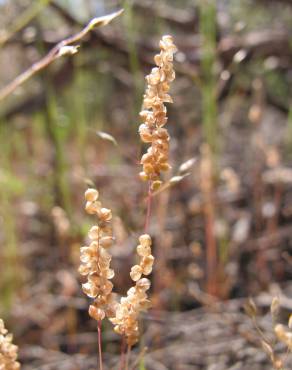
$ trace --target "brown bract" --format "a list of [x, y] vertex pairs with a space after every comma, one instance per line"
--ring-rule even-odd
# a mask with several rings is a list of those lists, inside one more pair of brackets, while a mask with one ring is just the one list
[[167, 122], [167, 111], [165, 103], [172, 103], [172, 97], [168, 94], [170, 87], [170, 83], [175, 79], [175, 73], [173, 67], [173, 56], [176, 51], [176, 47], [174, 44], [171, 36], [163, 36], [160, 42], [160, 53], [154, 57], [156, 66], [146, 78], [147, 85], [143, 103], [143, 109], [140, 113], [143, 122], [139, 128], [139, 133], [142, 141], [151, 145], [141, 159], [141, 163], [143, 166], [143, 170], [140, 174], [140, 178], [145, 181], [152, 181], [153, 185], [156, 189], [160, 184], [160, 175], [161, 171], [166, 171], [171, 168], [168, 162], [169, 152], [169, 135], [167, 129], [164, 127]]
[[20, 365], [17, 361], [18, 352], [18, 348], [16, 345], [12, 344], [12, 339], [13, 339], [12, 335], [8, 333], [4, 326], [4, 323], [2, 319], [0, 319], [0, 369], [7, 370], [16, 370], [20, 369]]

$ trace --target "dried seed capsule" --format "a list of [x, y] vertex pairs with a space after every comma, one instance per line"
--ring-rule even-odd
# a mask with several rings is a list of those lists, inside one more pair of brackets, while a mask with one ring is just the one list
[[142, 257], [149, 256], [151, 254], [151, 250], [150, 246], [144, 245], [138, 245], [137, 248], [137, 254]]
[[151, 131], [147, 125], [143, 124], [139, 126], [139, 133], [142, 141], [146, 143], [151, 142], [152, 140], [152, 136]]
[[103, 320], [105, 317], [105, 313], [102, 309], [98, 308], [93, 305], [90, 305], [89, 308], [89, 315], [93, 318], [98, 321], [101, 320]]
[[138, 265], [134, 265], [131, 269], [130, 276], [133, 281], [136, 281], [140, 279], [142, 274], [142, 268]]
[[150, 163], [146, 163], [143, 166], [143, 168], [144, 172], [148, 175], [152, 175], [150, 174], [154, 173], [154, 168]]
[[113, 245], [114, 238], [110, 236], [104, 236], [106, 237], [102, 237], [99, 242], [100, 246], [102, 246], [104, 248], [108, 248]]
[[90, 188], [86, 190], [85, 195], [85, 199], [88, 201], [93, 202], [97, 200], [99, 195], [98, 191], [96, 189]]
[[98, 216], [101, 220], [107, 222], [105, 221], [110, 221], [112, 218], [112, 213], [110, 209], [105, 208], [101, 208], [98, 213]]
[[154, 257], [152, 255], [148, 255], [150, 256], [143, 257], [141, 264], [142, 270], [144, 275], [149, 275], [152, 271], [153, 264], [154, 260]]
[[151, 284], [149, 280], [147, 278], [143, 278], [139, 280], [138, 280], [136, 284], [136, 286], [137, 288], [143, 290], [141, 291], [146, 291], [150, 288]]
[[139, 239], [140, 244], [144, 246], [151, 246], [152, 242], [150, 235], [146, 234], [144, 234], [140, 236]]
[[85, 207], [86, 212], [89, 214], [96, 214], [100, 208], [101, 205], [100, 202], [96, 201], [92, 202], [91, 201], [87, 201]]
[[85, 294], [89, 297], [91, 298], [95, 298], [98, 294], [99, 290], [98, 287], [94, 286], [94, 284], [88, 282], [84, 284], [82, 284], [82, 289]]
[[99, 238], [100, 228], [97, 226], [92, 226], [88, 233], [89, 238], [93, 240], [98, 240]]
[[113, 269], [108, 269], [106, 275], [107, 279], [112, 279], [115, 275], [115, 274]]

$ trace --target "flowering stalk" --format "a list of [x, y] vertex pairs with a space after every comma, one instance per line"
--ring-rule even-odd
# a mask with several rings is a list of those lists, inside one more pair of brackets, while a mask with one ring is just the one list
[[[119, 302], [114, 301], [112, 291], [113, 285], [110, 280], [114, 277], [114, 272], [110, 267], [111, 255], [106, 251], [113, 243], [112, 231], [110, 224], [112, 215], [110, 210], [102, 207], [98, 199], [98, 192], [94, 189], [88, 189], [85, 193], [86, 204], [85, 209], [90, 214], [96, 214], [98, 221], [97, 225], [92, 227], [88, 234], [91, 241], [89, 246], [81, 248], [81, 265], [78, 271], [87, 278], [87, 282], [82, 285], [83, 290], [93, 301], [89, 308], [89, 315], [99, 322], [98, 329], [99, 337], [100, 367], [102, 367], [101, 354], [100, 323], [107, 316], [114, 325], [115, 332], [123, 336], [123, 341], [128, 345], [126, 369], [128, 365], [130, 349], [139, 339], [139, 329], [138, 320], [140, 312], [148, 309], [151, 304], [146, 293], [150, 286], [150, 281], [144, 277], [151, 273], [155, 257], [151, 254], [151, 238], [147, 233], [150, 218], [152, 191], [158, 189], [161, 184], [160, 173], [171, 168], [168, 162], [169, 152], [169, 134], [163, 126], [167, 123], [166, 108], [164, 103], [173, 101], [168, 93], [170, 82], [174, 80], [175, 74], [173, 67], [173, 55], [176, 49], [170, 36], [163, 36], [160, 45], [161, 52], [154, 59], [157, 67], [153, 68], [150, 75], [146, 77], [147, 85], [146, 91], [144, 96], [143, 109], [140, 113], [143, 121], [139, 128], [140, 137], [143, 142], [152, 144], [142, 157], [141, 162], [143, 170], [140, 174], [141, 179], [149, 182], [147, 209], [145, 225], [145, 234], [140, 236], [137, 251], [139, 258], [139, 263], [131, 268], [130, 276], [135, 285], [129, 289], [126, 296], [121, 298]], [[122, 344], [121, 369], [124, 364], [124, 349]]]
[[128, 291], [126, 297], [122, 297], [119, 304], [117, 305], [115, 317], [109, 319], [114, 325], [114, 331], [125, 337], [128, 347], [132, 346], [139, 340], [139, 330], [138, 321], [139, 313], [148, 309], [151, 303], [148, 299], [146, 292], [150, 287], [150, 281], [146, 278], [142, 278], [142, 275], [149, 275], [152, 271], [154, 258], [151, 254], [151, 239], [149, 235], [145, 234], [139, 237], [140, 244], [137, 247], [137, 253], [140, 259], [140, 264], [132, 267], [130, 274], [131, 279], [135, 282], [135, 286], [131, 287]]
[[112, 214], [111, 210], [103, 207], [98, 200], [98, 191], [94, 189], [87, 189], [85, 193], [86, 204], [85, 208], [86, 212], [97, 216], [97, 225], [91, 227], [87, 235], [91, 241], [90, 245], [81, 248], [81, 264], [79, 268], [80, 274], [86, 277], [87, 281], [82, 286], [83, 291], [88, 297], [93, 299], [93, 303], [89, 307], [89, 315], [93, 318], [98, 321], [98, 341], [100, 369], [102, 369], [101, 331], [101, 322], [105, 317], [114, 315], [115, 307], [115, 303], [112, 292], [113, 286], [111, 280], [114, 276], [114, 271], [110, 268], [111, 256], [108, 252], [108, 248], [112, 245], [113, 241], [111, 224]]
[[160, 42], [160, 53], [154, 57], [156, 66], [146, 78], [147, 85], [143, 103], [143, 109], [140, 113], [143, 122], [139, 128], [139, 132], [142, 142], [151, 144], [146, 153], [141, 157], [141, 163], [143, 166], [143, 171], [139, 173], [142, 180], [150, 182], [151, 190], [157, 190], [161, 184], [160, 176], [161, 172], [169, 170], [170, 166], [168, 162], [169, 154], [169, 135], [167, 129], [164, 127], [167, 122], [167, 111], [165, 103], [172, 103], [172, 97], [168, 94], [170, 87], [170, 83], [175, 79], [175, 73], [173, 69], [173, 55], [177, 51], [171, 36], [164, 36]]

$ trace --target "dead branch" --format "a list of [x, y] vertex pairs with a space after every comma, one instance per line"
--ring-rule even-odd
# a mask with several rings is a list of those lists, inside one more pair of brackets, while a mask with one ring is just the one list
[[48, 54], [25, 71], [17, 77], [10, 83], [6, 86], [0, 90], [0, 101], [4, 99], [12, 93], [35, 74], [49, 65], [62, 56], [75, 54], [77, 51], [77, 46], [74, 44], [83, 39], [93, 29], [97, 27], [106, 25], [123, 12], [123, 10], [118, 11], [109, 15], [96, 18], [92, 19], [80, 32], [61, 41], [56, 46], [51, 49]]

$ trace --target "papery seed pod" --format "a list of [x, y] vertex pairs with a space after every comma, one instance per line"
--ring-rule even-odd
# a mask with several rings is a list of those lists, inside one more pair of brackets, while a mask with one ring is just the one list
[[151, 247], [147, 245], [146, 246], [144, 245], [138, 245], [137, 248], [137, 254], [141, 257], [149, 256], [151, 253]]
[[99, 291], [98, 287], [89, 282], [82, 284], [82, 289], [85, 294], [89, 297], [91, 298], [95, 298], [98, 295]]
[[142, 271], [144, 275], [149, 275], [152, 271], [153, 264], [154, 260], [154, 257], [151, 255], [144, 257], [143, 258], [141, 262]]
[[99, 236], [99, 232], [100, 228], [97, 226], [92, 226], [88, 233], [89, 238], [93, 240], [98, 240], [100, 235]]
[[139, 280], [142, 274], [142, 268], [138, 265], [134, 265], [136, 266], [132, 266], [130, 274], [131, 279], [134, 281], [135, 281]]
[[89, 315], [93, 318], [98, 321], [101, 320], [103, 320], [105, 317], [105, 312], [101, 309], [97, 307], [93, 306], [95, 305], [90, 305], [89, 308]]
[[149, 279], [145, 278], [143, 278], [138, 281], [137, 280], [136, 286], [138, 289], [142, 289], [143, 291], [147, 291], [150, 287], [151, 283], [150, 283]]
[[99, 218], [103, 221], [110, 221], [112, 218], [112, 213], [110, 209], [105, 208], [101, 208], [98, 213]]
[[99, 195], [98, 191], [96, 189], [90, 188], [88, 189], [87, 189], [85, 193], [85, 197], [86, 201], [93, 202], [97, 200]]
[[150, 247], [152, 243], [152, 241], [150, 235], [146, 234], [144, 234], [140, 236], [139, 239], [140, 244], [144, 246], [148, 246]]
[[87, 200], [85, 207], [86, 212], [89, 214], [95, 214], [97, 212], [97, 208], [94, 202], [88, 201]]
[[101, 246], [106, 249], [110, 247], [111, 246], [112, 246], [114, 239], [112, 236], [104, 236], [106, 237], [102, 237], [99, 242], [100, 246]]

